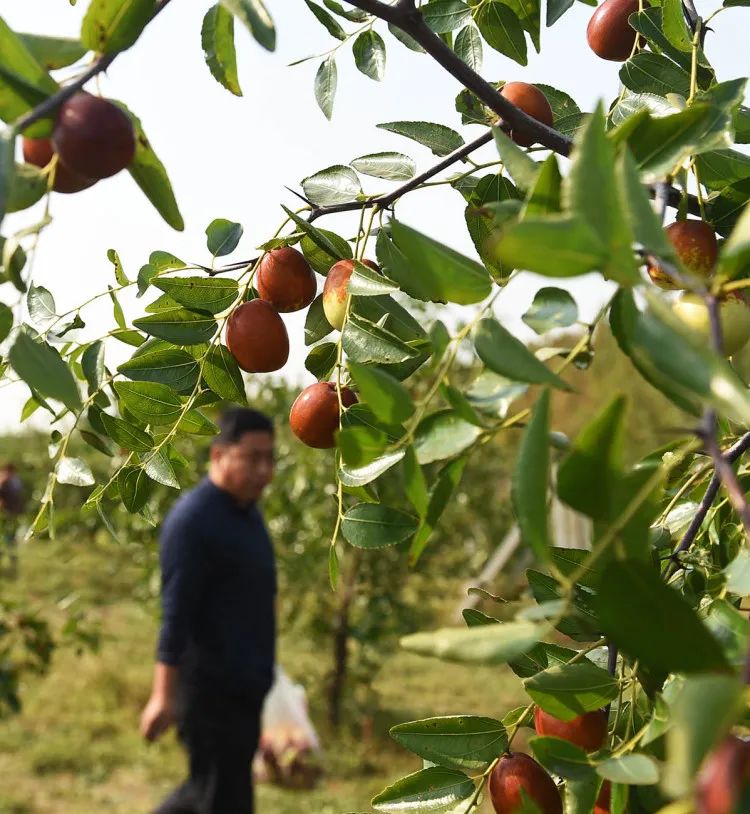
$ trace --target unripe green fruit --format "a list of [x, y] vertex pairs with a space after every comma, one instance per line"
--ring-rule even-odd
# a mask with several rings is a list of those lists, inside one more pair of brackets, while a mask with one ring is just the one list
[[[724, 354], [730, 356], [740, 349], [750, 338], [750, 307], [743, 297], [732, 295], [719, 302], [719, 313], [723, 336]], [[692, 293], [684, 293], [672, 305], [673, 312], [683, 323], [707, 342], [710, 342], [710, 321], [708, 309], [702, 298]]]

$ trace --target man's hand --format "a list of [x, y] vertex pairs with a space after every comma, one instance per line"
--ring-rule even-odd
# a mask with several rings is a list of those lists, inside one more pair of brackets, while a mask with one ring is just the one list
[[177, 667], [158, 662], [155, 667], [151, 696], [141, 716], [140, 729], [142, 736], [148, 741], [154, 741], [175, 722], [175, 700], [177, 680]]
[[164, 733], [175, 721], [174, 705], [170, 697], [162, 694], [152, 694], [141, 715], [140, 730], [143, 737], [150, 742], [154, 741]]

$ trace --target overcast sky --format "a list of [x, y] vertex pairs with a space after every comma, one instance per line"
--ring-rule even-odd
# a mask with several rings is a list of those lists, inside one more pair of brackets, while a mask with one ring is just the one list
[[[59, 311], [70, 308], [112, 283], [112, 268], [106, 258], [107, 249], [116, 248], [131, 278], [155, 248], [169, 251], [188, 261], [207, 262], [204, 227], [217, 216], [242, 223], [246, 232], [233, 259], [253, 257], [255, 247], [274, 234], [283, 217], [280, 201], [293, 208], [296, 200], [284, 188], [321, 169], [375, 151], [396, 150], [412, 155], [421, 171], [436, 160], [428, 150], [399, 136], [375, 128], [376, 123], [398, 120], [436, 121], [456, 128], [469, 140], [480, 134], [478, 126], [462, 128], [453, 104], [460, 86], [426, 55], [414, 54], [391, 37], [382, 22], [377, 27], [387, 42], [386, 80], [378, 84], [356, 71], [349, 42], [337, 50], [339, 81], [332, 122], [327, 121], [314, 102], [313, 80], [320, 58], [291, 68], [288, 63], [311, 54], [320, 54], [337, 45], [300, 0], [266, 0], [277, 26], [277, 51], [268, 54], [237, 24], [238, 74], [245, 96], [236, 98], [214, 81], [204, 62], [200, 41], [201, 20], [211, 2], [173, 2], [147, 29], [134, 48], [120, 56], [100, 84], [102, 94], [123, 100], [141, 119], [153, 146], [168, 169], [187, 228], [180, 234], [164, 224], [126, 172], [73, 196], [55, 195], [52, 204], [53, 223], [42, 236], [34, 265], [34, 282], [53, 291]], [[579, 3], [552, 28], [542, 30], [542, 55], [531, 54], [526, 69], [485, 47], [484, 78], [546, 82], [570, 93], [585, 111], [601, 98], [608, 102], [618, 93], [618, 64], [600, 61], [587, 47], [584, 30], [593, 9]], [[456, 191], [441, 187], [409, 194], [397, 208], [402, 220], [468, 254], [475, 255], [463, 222], [463, 200]], [[65, 0], [0, 0], [0, 14], [15, 31], [76, 37], [87, 3], [81, 0], [73, 7]], [[715, 22], [706, 48], [721, 80], [747, 75], [747, 10], [739, 8], [724, 12]], [[519, 320], [543, 279], [524, 274], [499, 297], [498, 314], [510, 328], [524, 330]], [[285, 373], [300, 383], [312, 381], [304, 369], [303, 314], [285, 316], [293, 347]], [[585, 318], [593, 315], [604, 294], [601, 283], [590, 277], [570, 283]], [[0, 430], [17, 426], [18, 409], [29, 393], [20, 386], [0, 390]], [[91, 337], [104, 332], [112, 323], [108, 304], [102, 312], [91, 308], [84, 314]], [[356, 231], [350, 215], [318, 222], [349, 237]], [[28, 211], [6, 218], [2, 233], [9, 234], [33, 221], [34, 213]], [[364, 191], [371, 193], [392, 188], [387, 182], [367, 178]], [[107, 363], [116, 363], [128, 349], [114, 342]], [[12, 304], [16, 291], [0, 285], [0, 300]], [[125, 304], [130, 318], [140, 315], [143, 301]], [[717, 4], [700, 2], [700, 11], [707, 15]], [[492, 156], [492, 145], [477, 157]]]

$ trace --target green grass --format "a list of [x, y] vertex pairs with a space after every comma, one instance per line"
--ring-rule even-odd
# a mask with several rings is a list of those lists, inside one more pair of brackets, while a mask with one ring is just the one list
[[[183, 776], [184, 758], [171, 732], [155, 745], [145, 745], [137, 733], [139, 714], [149, 692], [156, 627], [152, 609], [131, 595], [138, 578], [127, 549], [88, 542], [34, 543], [22, 549], [20, 581], [11, 589], [59, 618], [58, 602], [78, 602], [89, 608], [87, 623], [98, 625], [102, 635], [101, 651], [76, 653], [71, 647], [57, 651], [48, 676], [29, 679], [23, 688], [24, 710], [20, 715], [0, 722], [0, 814], [136, 814], [149, 812]], [[260, 814], [296, 814], [301, 810], [323, 814], [369, 811], [369, 799], [391, 781], [420, 767], [420, 761], [397, 747], [386, 735], [392, 723], [439, 714], [472, 713], [499, 716], [522, 701], [519, 685], [504, 670], [458, 666], [400, 653], [386, 659], [373, 685], [380, 701], [367, 738], [361, 725], [350, 725], [335, 735], [325, 729], [321, 699], [312, 694], [309, 704], [325, 750], [326, 777], [313, 792], [293, 792], [266, 785], [257, 788]], [[308, 687], [318, 686], [327, 660], [303, 642], [282, 636], [278, 655], [287, 672]]]

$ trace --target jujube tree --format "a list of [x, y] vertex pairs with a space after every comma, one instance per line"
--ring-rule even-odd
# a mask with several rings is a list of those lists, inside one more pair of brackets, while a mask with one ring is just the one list
[[[464, 86], [455, 103], [464, 123], [482, 126], [473, 142], [442, 123], [398, 121], [380, 127], [429, 147], [440, 160], [418, 174], [410, 156], [397, 151], [369, 154], [315, 172], [301, 181], [302, 207], [286, 207], [276, 234], [259, 237], [259, 257], [221, 265], [242, 237], [242, 225], [217, 218], [206, 230], [210, 264], [190, 264], [156, 249], [132, 281], [111, 250], [115, 284], [67, 314], [57, 314], [53, 295], [24, 274], [24, 241], [44, 228], [44, 222], [4, 239], [3, 277], [27, 298], [28, 322], [6, 305], [0, 310], [6, 377], [23, 380], [32, 392], [29, 406], [51, 414], [53, 454], [49, 483], [30, 533], [53, 532], [56, 484], [91, 487], [84, 508], [102, 513], [119, 500], [132, 514], [147, 513], [154, 482], [176, 488], [174, 439], [215, 432], [204, 409], [220, 401], [245, 401], [242, 374], [282, 368], [290, 351], [281, 313], [306, 306], [307, 369], [318, 381], [299, 394], [289, 421], [302, 443], [332, 452], [337, 511], [326, 560], [334, 589], [353, 550], [398, 546], [416, 567], [473, 453], [500, 434], [522, 432], [511, 497], [523, 540], [536, 559], [527, 574], [529, 601], [511, 621], [467, 612], [467, 626], [409, 635], [402, 647], [425, 656], [509, 666], [523, 683], [530, 704], [496, 717], [456, 716], [409, 722], [393, 727], [393, 738], [425, 761], [424, 768], [397, 781], [371, 801], [379, 811], [472, 811], [486, 793], [497, 811], [655, 811], [669, 804], [715, 814], [736, 809], [745, 793], [744, 684], [750, 677], [749, 625], [740, 603], [750, 592], [747, 545], [750, 523], [743, 455], [750, 444], [750, 397], [740, 362], [750, 335], [745, 289], [750, 275], [750, 161], [735, 145], [750, 142], [750, 110], [744, 106], [745, 79], [719, 80], [708, 58], [717, 42], [709, 24], [718, 14], [745, 15], [746, 0], [727, 0], [703, 19], [690, 0], [604, 0], [579, 38], [603, 59], [623, 62], [613, 100], [584, 113], [566, 91], [521, 81], [529, 44], [540, 48], [541, 8], [537, 0], [305, 2], [334, 39], [351, 45], [356, 68], [371, 79], [381, 79], [390, 40], [427, 55]], [[5, 210], [25, 209], [57, 187], [71, 189], [127, 168], [162, 216], [178, 230], [183, 224], [164, 167], [152, 150], [138, 119], [121, 105], [81, 90], [127, 48], [169, 0], [91, 0], [78, 42], [24, 37], [2, 24], [2, 189]], [[571, 440], [555, 434], [549, 411], [555, 392], [570, 390], [564, 371], [590, 361], [593, 331], [610, 331], [642, 377], [685, 411], [685, 423], [664, 446], [632, 465], [621, 454], [626, 397], [617, 397]], [[493, 307], [509, 280], [528, 271], [558, 279], [596, 272], [617, 289], [577, 342], [531, 351], [494, 317]], [[465, 223], [480, 259], [468, 258], [398, 219], [398, 201], [463, 160], [470, 167], [445, 178], [465, 200]], [[206, 11], [201, 38], [210, 71], [230, 92], [239, 92], [233, 35], [235, 18], [245, 24], [264, 48], [274, 48], [274, 23], [260, 0], [223, 0]], [[555, 548], [550, 541], [548, 502], [552, 494], [593, 521], [589, 551]], [[539, 334], [578, 322], [577, 305], [565, 290], [550, 284], [539, 292], [524, 319]], [[110, 439], [122, 449], [107, 479], [97, 484], [86, 461], [67, 455], [76, 432], [97, 451]], [[116, 325], [104, 338], [77, 340], [86, 305], [101, 295], [112, 298]], [[316, 69], [314, 93], [324, 115], [332, 116], [338, 69], [333, 48]], [[130, 323], [117, 302], [117, 291], [131, 286], [157, 297]], [[359, 211], [359, 225], [353, 241], [319, 225], [328, 214]], [[480, 74], [485, 46], [509, 58], [507, 81], [488, 81]], [[452, 377], [456, 359], [469, 351], [484, 367], [468, 388]], [[81, 76], [60, 88], [52, 73], [91, 51], [97, 55]], [[402, 472], [403, 498], [382, 501], [378, 479], [391, 470]], [[110, 339], [134, 346], [131, 359], [113, 370], [106, 362]], [[466, 308], [461, 327], [451, 331], [440, 318], [447, 303]], [[510, 750], [519, 731], [537, 721], [529, 755]], [[548, 0], [545, 23], [550, 27], [572, 6], [571, 0]], [[363, 176], [396, 183], [387, 195], [365, 193]], [[494, 140], [499, 158], [479, 166], [470, 154]], [[49, 140], [26, 146], [27, 164], [15, 164], [17, 138]], [[431, 325], [413, 316], [416, 302], [430, 303]], [[525, 392], [533, 395], [533, 407], [511, 406]], [[309, 270], [327, 280], [316, 297]]]

